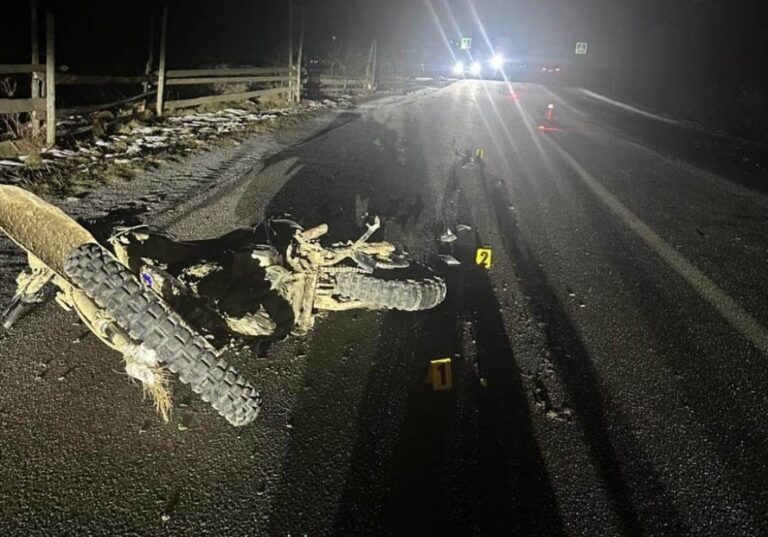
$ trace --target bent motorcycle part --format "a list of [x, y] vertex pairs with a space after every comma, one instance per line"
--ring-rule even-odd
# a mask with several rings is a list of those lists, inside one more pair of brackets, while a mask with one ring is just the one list
[[21, 272], [17, 278], [17, 290], [10, 304], [0, 314], [0, 320], [4, 329], [9, 330], [19, 320], [38, 304], [45, 300], [43, 289], [53, 277], [53, 272], [45, 266], [32, 255], [28, 253], [29, 270]]
[[21, 188], [8, 185], [0, 185], [0, 228], [12, 241], [35, 257], [62, 278], [66, 278], [64, 265], [70, 252], [84, 244], [97, 242], [91, 234], [63, 211]]
[[0, 320], [2, 320], [2, 327], [6, 330], [10, 330], [16, 322], [28, 312], [34, 304], [29, 303], [22, 301], [22, 295], [17, 294], [13, 298], [10, 303], [0, 314]]

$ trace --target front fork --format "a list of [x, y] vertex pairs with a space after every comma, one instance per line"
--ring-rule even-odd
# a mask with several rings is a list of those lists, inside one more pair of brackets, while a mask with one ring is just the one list
[[319, 276], [316, 272], [304, 274], [303, 288], [301, 290], [301, 296], [298, 301], [299, 306], [299, 310], [295, 312], [295, 319], [294, 332], [298, 335], [305, 335], [314, 327], [314, 320], [313, 311]]
[[17, 290], [10, 304], [1, 314], [2, 324], [5, 329], [10, 329], [31, 307], [45, 299], [44, 287], [52, 281], [59, 290], [56, 296], [56, 302], [64, 309], [68, 311], [74, 310], [91, 332], [109, 347], [123, 355], [126, 372], [130, 376], [142, 382], [145, 393], [151, 396], [159, 413], [167, 421], [170, 415], [171, 402], [166, 377], [154, 351], [134, 342], [126, 332], [81, 290], [54, 273], [38, 259], [30, 254], [28, 258], [29, 270], [21, 272], [17, 278]]

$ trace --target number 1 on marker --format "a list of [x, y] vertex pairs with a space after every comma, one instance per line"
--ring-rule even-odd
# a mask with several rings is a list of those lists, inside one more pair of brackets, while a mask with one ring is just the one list
[[452, 389], [452, 366], [450, 358], [431, 360], [428, 378], [428, 382], [432, 384], [434, 391], [440, 391]]

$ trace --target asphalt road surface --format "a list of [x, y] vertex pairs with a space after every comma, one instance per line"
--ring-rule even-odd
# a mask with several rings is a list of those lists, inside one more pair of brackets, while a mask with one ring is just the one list
[[[211, 235], [256, 222], [269, 212], [291, 212], [308, 225], [328, 221], [333, 239], [349, 239], [359, 233], [358, 216], [367, 209], [387, 221], [381, 234], [442, 273], [448, 282], [448, 300], [428, 313], [350, 312], [324, 316], [309, 336], [279, 342], [263, 357], [238, 354], [231, 359], [262, 391], [265, 405], [258, 422], [240, 429], [231, 427], [181, 385], [176, 388], [174, 421], [164, 425], [121, 371], [120, 358], [86, 333], [73, 317], [50, 303], [34, 312], [0, 341], [0, 534], [5, 535], [351, 535], [755, 535], [768, 535], [768, 268], [768, 204], [762, 148], [688, 126], [654, 120], [569, 91], [528, 84], [464, 81], [446, 87], [378, 100], [327, 117], [230, 180], [165, 211], [141, 216], [186, 237]], [[430, 360], [452, 358], [453, 389], [437, 392], [425, 381]], [[479, 245], [493, 249], [491, 269], [474, 265]], [[459, 238], [448, 245], [437, 240], [448, 226]], [[440, 263], [437, 254], [451, 254], [462, 263], [455, 267]], [[465, 158], [481, 148], [483, 160]]]

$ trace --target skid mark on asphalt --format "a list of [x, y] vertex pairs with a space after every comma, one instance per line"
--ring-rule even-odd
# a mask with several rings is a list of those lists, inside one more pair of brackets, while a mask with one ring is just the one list
[[653, 250], [706, 301], [720, 313], [730, 324], [763, 353], [768, 357], [768, 330], [737, 302], [723, 291], [718, 285], [671, 246], [584, 169], [572, 156], [553, 140], [547, 138], [551, 145], [574, 172], [598, 197], [613, 212]]
[[300, 147], [316, 140], [324, 137], [339, 128], [361, 117], [358, 112], [343, 112], [332, 122], [327, 126], [314, 133], [310, 136], [296, 143], [294, 147]]

